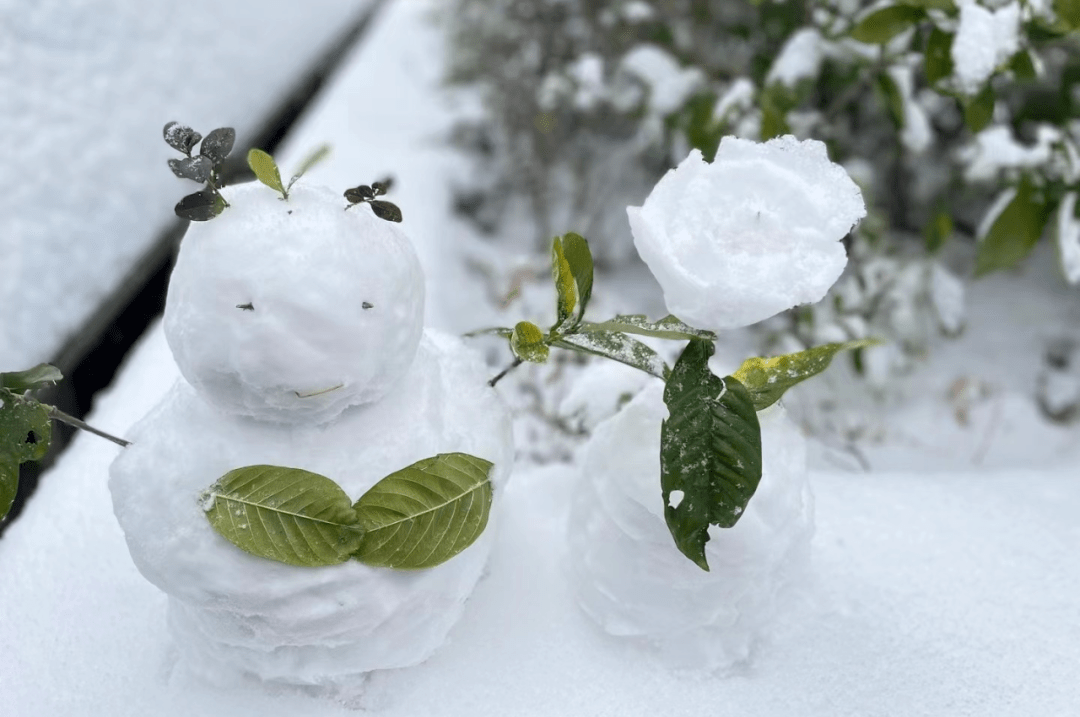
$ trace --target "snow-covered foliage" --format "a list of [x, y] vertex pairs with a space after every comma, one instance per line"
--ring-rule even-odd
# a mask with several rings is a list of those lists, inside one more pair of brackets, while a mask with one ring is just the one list
[[858, 188], [843, 169], [829, 161], [824, 144], [786, 136], [761, 144], [732, 137], [723, 139], [711, 164], [696, 150], [661, 179], [642, 206], [627, 208], [636, 248], [662, 286], [669, 311], [693, 325], [713, 329], [729, 329], [755, 323], [794, 306], [819, 301], [841, 274], [848, 258], [840, 241], [866, 211]]

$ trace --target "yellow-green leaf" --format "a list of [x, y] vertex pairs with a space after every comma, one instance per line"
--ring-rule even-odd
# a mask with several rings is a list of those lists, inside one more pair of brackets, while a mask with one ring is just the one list
[[543, 332], [536, 325], [523, 320], [516, 325], [510, 337], [510, 344], [514, 355], [525, 361], [543, 363], [547, 360], [549, 353], [549, 347], [545, 344]]
[[287, 191], [282, 182], [279, 170], [272, 156], [260, 149], [254, 148], [249, 151], [247, 159], [250, 167], [258, 180], [267, 186], [281, 193], [283, 198], [287, 198]]
[[383, 478], [358, 500], [354, 506], [365, 535], [353, 557], [366, 565], [404, 569], [430, 568], [449, 560], [473, 543], [486, 527], [493, 495], [490, 474], [493, 463], [465, 453], [449, 453], [422, 460]]
[[733, 375], [739, 381], [746, 387], [752, 398], [755, 410], [760, 411], [778, 401], [789, 388], [825, 370], [835, 355], [842, 350], [853, 349], [876, 345], [878, 341], [871, 339], [850, 342], [825, 344], [800, 352], [769, 358], [754, 357], [746, 360]]
[[583, 316], [591, 295], [594, 276], [594, 268], [593, 261], [587, 240], [579, 234], [571, 232], [560, 238], [556, 238], [555, 242], [560, 243], [563, 256], [568, 264], [576, 290], [576, 308], [574, 312], [575, 322], [579, 321]]
[[577, 304], [577, 289], [569, 262], [566, 258], [560, 236], [553, 239], [552, 252], [552, 272], [557, 294], [557, 314], [556, 327], [562, 326], [572, 314]]
[[662, 379], [666, 379], [670, 371], [663, 359], [649, 346], [618, 331], [591, 331], [566, 335], [554, 341], [552, 346], [611, 359], [638, 369]]

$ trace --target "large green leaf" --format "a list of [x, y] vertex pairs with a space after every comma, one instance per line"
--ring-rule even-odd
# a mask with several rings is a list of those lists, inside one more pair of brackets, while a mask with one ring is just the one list
[[612, 319], [599, 323], [583, 323], [579, 330], [583, 332], [612, 331], [649, 336], [665, 339], [676, 340], [702, 339], [715, 341], [717, 337], [714, 332], [695, 328], [684, 323], [674, 316], [669, 315], [655, 322], [650, 322], [645, 315], [617, 315]]
[[679, 550], [704, 570], [709, 570], [704, 550], [710, 524], [729, 529], [737, 523], [760, 482], [762, 469], [760, 427], [750, 394], [735, 377], [718, 378], [708, 369], [708, 360], [715, 350], [711, 341], [692, 340], [682, 353], [667, 382], [664, 399], [670, 414], [661, 427], [661, 488], [666, 522]]
[[953, 72], [954, 67], [951, 52], [954, 35], [934, 27], [928, 37], [925, 50], [924, 64], [927, 81], [932, 85], [950, 76]]
[[541, 330], [536, 325], [526, 321], [522, 321], [517, 324], [511, 333], [510, 340], [511, 351], [521, 360], [537, 363], [544, 363], [549, 355], [549, 347], [544, 341], [544, 336]]
[[487, 525], [492, 497], [490, 474], [493, 463], [464, 453], [449, 453], [422, 460], [392, 474], [377, 483], [356, 502], [355, 507], [361, 526], [367, 531], [353, 557], [367, 565], [409, 569], [429, 568], [449, 560], [474, 542]]
[[607, 358], [629, 365], [664, 380], [670, 371], [663, 359], [651, 348], [637, 340], [617, 331], [588, 331], [590, 332], [566, 335], [552, 342], [552, 346]]
[[62, 373], [54, 366], [43, 363], [25, 371], [0, 373], [0, 388], [7, 388], [14, 392], [19, 393], [29, 390], [37, 390], [57, 383], [63, 379]]
[[1080, 28], [1080, 0], [1054, 0], [1053, 7], [1059, 18], [1063, 22], [1071, 29], [1076, 29]]
[[1054, 208], [1042, 190], [1034, 185], [1030, 178], [1024, 176], [1013, 198], [995, 219], [986, 235], [977, 246], [975, 265], [975, 276], [979, 277], [996, 270], [1011, 268], [1024, 259], [1037, 243]]
[[849, 35], [857, 41], [869, 44], [883, 44], [926, 17], [925, 9], [908, 5], [892, 5], [872, 12], [859, 21]]
[[789, 388], [825, 370], [835, 355], [841, 351], [876, 345], [877, 341], [870, 339], [849, 342], [825, 344], [800, 352], [769, 358], [754, 357], [746, 360], [733, 375], [746, 389], [751, 397], [755, 410], [760, 411], [778, 401]]
[[216, 531], [239, 548], [257, 556], [293, 565], [313, 567], [337, 564], [346, 561], [360, 544], [363, 534], [350, 498], [335, 482], [321, 475], [297, 468], [266, 465], [253, 465], [231, 470], [206, 491], [207, 517]]
[[283, 198], [287, 198], [287, 191], [282, 182], [279, 169], [271, 155], [261, 149], [253, 148], [248, 153], [247, 162], [259, 181], [282, 194]]
[[17, 493], [19, 481], [19, 463], [12, 458], [0, 455], [0, 522], [6, 517], [12, 507]]
[[47, 407], [33, 399], [18, 395], [7, 389], [0, 389], [0, 459], [7, 458], [19, 463], [40, 460], [48, 450], [52, 435], [52, 424]]

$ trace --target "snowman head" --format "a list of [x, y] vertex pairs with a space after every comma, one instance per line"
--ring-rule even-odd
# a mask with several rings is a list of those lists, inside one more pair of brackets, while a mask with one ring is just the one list
[[412, 364], [423, 328], [424, 279], [413, 245], [396, 225], [376, 217], [368, 207], [358, 206], [347, 212], [341, 196], [326, 188], [297, 185], [285, 200], [258, 182], [223, 190], [230, 207], [212, 221], [193, 223], [183, 241], [169, 287], [164, 320], [166, 338], [183, 376], [207, 401], [228, 412], [281, 423], [322, 423], [335, 417], [348, 406], [375, 401], [386, 395]]

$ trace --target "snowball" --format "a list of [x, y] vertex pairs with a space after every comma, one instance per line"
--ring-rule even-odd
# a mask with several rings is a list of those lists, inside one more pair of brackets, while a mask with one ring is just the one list
[[1075, 207], [1077, 196], [1076, 192], [1070, 192], [1063, 198], [1058, 210], [1057, 221], [1057, 241], [1061, 263], [1067, 281], [1071, 284], [1080, 283], [1080, 223], [1075, 215]]
[[705, 77], [698, 68], [682, 68], [675, 57], [661, 47], [646, 44], [636, 46], [623, 57], [621, 65], [622, 69], [640, 79], [649, 89], [649, 108], [654, 114], [665, 115], [679, 109], [692, 93], [700, 87]]
[[582, 609], [610, 635], [640, 637], [655, 645], [669, 666], [715, 671], [745, 660], [775, 615], [783, 589], [794, 581], [808, 560], [812, 526], [812, 503], [805, 462], [805, 440], [779, 404], [761, 413], [764, 477], [741, 519], [732, 530], [712, 529], [705, 551], [711, 572], [703, 571], [678, 551], [664, 521], [659, 458], [661, 421], [667, 416], [661, 383], [651, 383], [613, 418], [601, 423], [583, 450], [580, 488], [575, 493], [568, 529], [570, 566], [577, 599]]
[[756, 323], [798, 304], [819, 301], [844, 270], [847, 254], [839, 241], [866, 212], [859, 189], [841, 167], [829, 161], [824, 143], [787, 136], [760, 143], [725, 136], [711, 165], [697, 149], [661, 179], [641, 207], [627, 207], [636, 248], [662, 287], [668, 310], [689, 324], [710, 329], [728, 329]]
[[350, 408], [324, 427], [266, 423], [215, 411], [184, 381], [178, 381], [164, 401], [130, 432], [133, 442], [112, 464], [110, 485], [114, 508], [134, 563], [145, 577], [169, 595], [169, 625], [185, 667], [211, 681], [223, 684], [244, 674], [288, 684], [331, 686], [352, 684], [360, 672], [418, 664], [443, 643], [484, 567], [493, 537], [492, 525], [465, 551], [434, 569], [412, 571], [372, 568], [353, 561], [324, 568], [295, 567], [251, 556], [213, 531], [199, 502], [200, 493], [231, 469], [246, 465], [269, 464], [303, 468], [330, 477], [354, 500], [383, 477], [418, 460], [443, 452], [466, 452], [494, 462], [495, 512], [513, 460], [509, 413], [487, 382], [487, 370], [477, 356], [454, 338], [427, 331], [406, 377], [381, 401]]
[[973, 0], [961, 0], [959, 24], [952, 46], [951, 52], [954, 65], [954, 73], [961, 91], [970, 95], [976, 94], [995, 70], [1019, 50], [1020, 14], [1019, 3], [1013, 2], [994, 11], [982, 7]]
[[1049, 125], [1040, 125], [1036, 131], [1036, 143], [1029, 147], [1016, 141], [1009, 126], [995, 125], [983, 130], [974, 137], [973, 144], [963, 148], [959, 156], [960, 160], [967, 165], [964, 171], [965, 178], [969, 181], [993, 181], [1003, 168], [1032, 168], [1042, 166], [1051, 160], [1054, 152], [1054, 147], [1062, 138], [1059, 130]]
[[396, 225], [375, 217], [368, 207], [358, 206], [344, 212], [345, 200], [329, 189], [296, 185], [286, 202], [271, 188], [253, 182], [223, 191], [231, 206], [210, 222], [193, 223], [184, 239], [170, 283], [164, 319], [166, 338], [184, 377], [210, 402], [226, 411], [278, 422], [330, 420], [348, 406], [373, 401], [386, 394], [410, 367], [422, 330], [424, 298], [423, 274], [411, 243]]
[[777, 82], [788, 87], [795, 87], [800, 80], [817, 78], [823, 58], [821, 45], [822, 37], [815, 28], [802, 28], [791, 35], [784, 44], [774, 61], [766, 77], [766, 84]]

